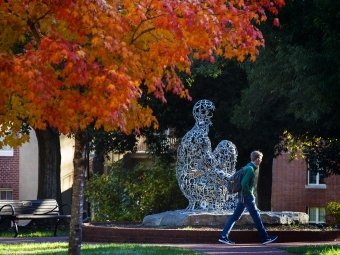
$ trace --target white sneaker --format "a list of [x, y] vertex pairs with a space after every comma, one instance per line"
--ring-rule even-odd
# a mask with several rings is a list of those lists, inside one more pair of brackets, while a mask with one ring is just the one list
[[223, 237], [221, 236], [218, 241], [225, 244], [230, 245], [234, 245], [235, 243], [236, 242], [232, 242], [232, 241], [227, 238], [229, 237]]
[[272, 236], [268, 238], [263, 242], [263, 245], [265, 245], [275, 241], [278, 237], [279, 236]]

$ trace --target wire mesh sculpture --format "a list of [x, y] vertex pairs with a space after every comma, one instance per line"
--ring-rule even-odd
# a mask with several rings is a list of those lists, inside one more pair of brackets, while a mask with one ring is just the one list
[[225, 184], [230, 176], [235, 172], [235, 167], [237, 159], [237, 150], [235, 145], [231, 142], [227, 140], [221, 141], [213, 152], [210, 140], [208, 136], [209, 128], [212, 125], [211, 118], [215, 109], [214, 104], [208, 100], [200, 100], [193, 106], [193, 116], [196, 122], [193, 128], [184, 135], [177, 150], [177, 165], [176, 176], [180, 189], [189, 202], [186, 211], [192, 211], [196, 210], [207, 211], [230, 211], [234, 209], [236, 205], [236, 195], [228, 194]]

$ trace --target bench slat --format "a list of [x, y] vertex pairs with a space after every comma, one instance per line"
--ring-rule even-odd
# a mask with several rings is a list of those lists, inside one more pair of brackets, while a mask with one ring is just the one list
[[37, 219], [66, 219], [71, 218], [71, 215], [33, 215], [27, 214], [29, 215], [18, 215], [17, 214], [16, 219], [20, 220]]
[[[52, 214], [58, 214], [59, 212], [59, 208], [57, 203], [56, 200], [50, 199], [46, 200], [26, 200], [22, 201], [12, 200], [8, 200], [0, 201], [0, 208], [7, 204], [11, 204], [14, 208], [16, 214], [44, 214], [49, 212]], [[6, 206], [0, 211], [0, 215], [8, 215], [12, 214], [12, 210], [10, 206]], [[50, 211], [55, 210], [52, 212]]]

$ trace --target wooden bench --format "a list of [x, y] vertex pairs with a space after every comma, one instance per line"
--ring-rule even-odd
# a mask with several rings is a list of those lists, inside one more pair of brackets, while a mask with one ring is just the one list
[[12, 221], [14, 227], [15, 233], [16, 238], [18, 234], [18, 227], [17, 222], [20, 220], [48, 219], [57, 219], [54, 232], [54, 236], [56, 236], [58, 225], [61, 219], [67, 219], [71, 218], [71, 215], [64, 215], [60, 214], [60, 210], [65, 206], [72, 206], [68, 204], [64, 204], [60, 208], [56, 200], [52, 199], [42, 199], [40, 200], [0, 200], [0, 224], [5, 221], [8, 220]]

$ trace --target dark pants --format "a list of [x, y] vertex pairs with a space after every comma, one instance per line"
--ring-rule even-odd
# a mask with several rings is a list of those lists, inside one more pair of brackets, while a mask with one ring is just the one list
[[237, 220], [239, 220], [243, 213], [246, 207], [254, 222], [259, 234], [263, 241], [269, 238], [269, 237], [264, 227], [258, 210], [255, 203], [255, 198], [252, 194], [247, 196], [242, 196], [240, 197], [235, 210], [233, 214], [226, 223], [222, 232], [222, 236], [224, 236], [228, 237], [232, 228]]

